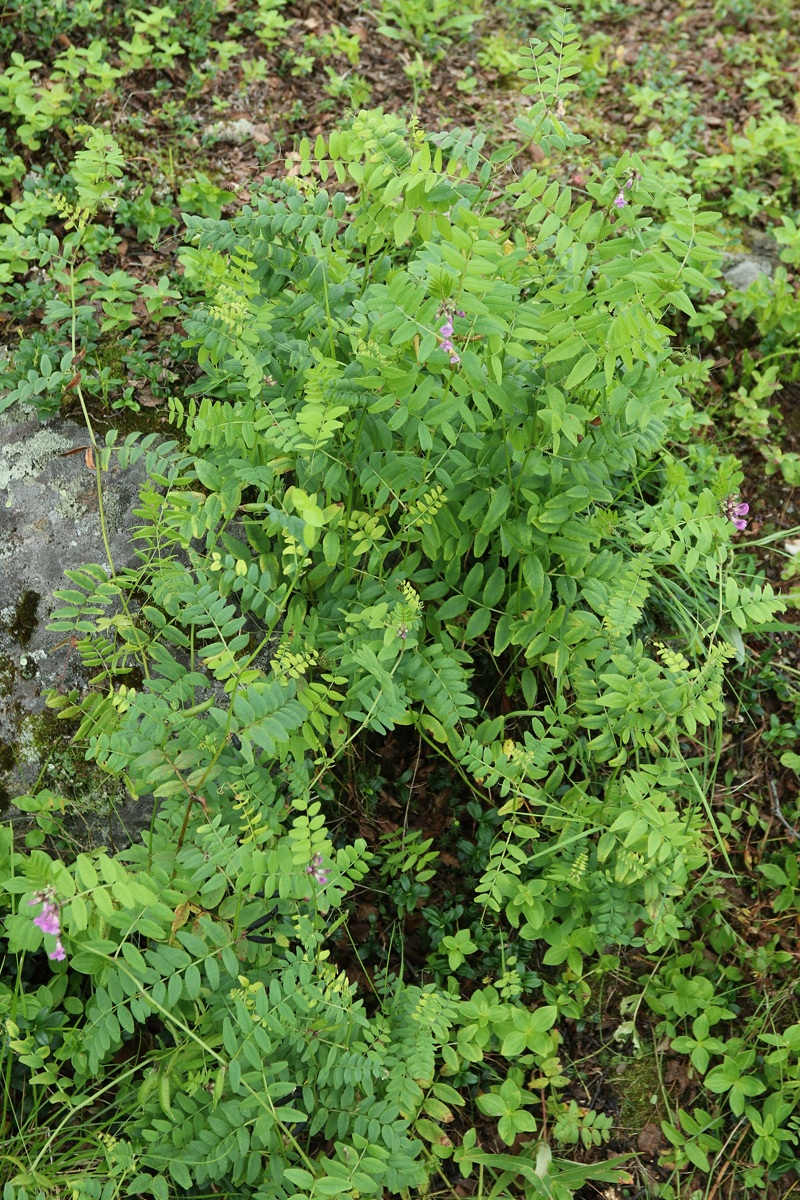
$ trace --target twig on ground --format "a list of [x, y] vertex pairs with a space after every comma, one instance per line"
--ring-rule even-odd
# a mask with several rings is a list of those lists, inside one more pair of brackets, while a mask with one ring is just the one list
[[800, 838], [800, 832], [791, 825], [785, 817], [782, 812], [778, 797], [777, 790], [774, 780], [770, 779], [769, 783], [772, 795], [772, 811], [786, 830], [790, 840], [794, 840]]

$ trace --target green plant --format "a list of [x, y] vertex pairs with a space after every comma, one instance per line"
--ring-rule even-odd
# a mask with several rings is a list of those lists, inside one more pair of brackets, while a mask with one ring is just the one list
[[332, 100], [346, 99], [354, 108], [363, 107], [369, 100], [372, 90], [372, 86], [365, 77], [356, 72], [341, 73], [330, 66], [326, 64], [325, 71], [328, 76], [328, 81], [324, 86], [324, 90]]
[[4, 22], [0, 28], [0, 43], [5, 51], [18, 44], [20, 39], [31, 41], [40, 49], [50, 51], [58, 34], [73, 34], [77, 31], [90, 33], [100, 26], [104, 15], [104, 7], [100, 0], [78, 0], [73, 4], [63, 0], [25, 0], [15, 12], [15, 22]]
[[34, 150], [41, 147], [40, 135], [49, 129], [72, 110], [74, 96], [63, 83], [54, 83], [50, 87], [34, 82], [35, 72], [44, 64], [37, 60], [27, 60], [17, 51], [11, 51], [10, 64], [0, 76], [0, 112], [8, 113], [15, 120], [15, 135], [23, 145]]
[[117, 204], [116, 213], [118, 221], [123, 227], [129, 225], [135, 229], [137, 238], [140, 242], [149, 241], [152, 245], [157, 242], [163, 230], [172, 227], [175, 222], [171, 205], [164, 200], [153, 201], [153, 187], [149, 185], [133, 198], [120, 198]]
[[478, 11], [463, 11], [463, 7], [453, 0], [435, 0], [431, 3], [424, 3], [420, 0], [381, 0], [381, 8], [376, 14], [379, 23], [378, 32], [388, 37], [406, 42], [429, 59], [435, 60], [442, 57], [446, 47], [452, 43], [454, 34], [458, 37], [469, 33], [477, 23], [483, 19], [483, 14]]
[[229, 34], [233, 36], [238, 34], [242, 28], [252, 30], [268, 51], [273, 51], [280, 45], [293, 22], [282, 15], [282, 10], [286, 5], [286, 0], [257, 0], [255, 13], [246, 9], [229, 28]]
[[516, 75], [522, 64], [517, 41], [502, 31], [494, 31], [483, 39], [477, 54], [477, 59], [480, 65], [486, 69], [496, 71], [498, 75], [504, 78]]
[[723, 1052], [726, 1046], [724, 1042], [710, 1034], [710, 1027], [712, 1022], [707, 1014], [702, 1013], [693, 1020], [692, 1027], [692, 1035], [680, 1037], [673, 1040], [672, 1048], [682, 1053], [688, 1053], [693, 1065], [700, 1074], [705, 1074], [712, 1054], [718, 1054]]
[[[178, 308], [167, 302], [181, 297], [164, 275], [156, 284], [142, 283], [139, 278], [119, 268], [107, 273], [99, 267], [100, 255], [113, 249], [120, 239], [112, 231], [94, 220], [102, 209], [116, 209], [118, 191], [122, 185], [124, 158], [116, 141], [103, 131], [84, 129], [85, 148], [75, 154], [68, 179], [68, 192], [47, 193], [38, 205], [39, 192], [20, 203], [13, 217], [20, 234], [11, 225], [7, 277], [35, 268], [46, 272], [51, 286], [44, 300], [43, 331], [21, 340], [5, 378], [10, 388], [0, 401], [0, 412], [18, 400], [33, 404], [43, 418], [57, 411], [64, 397], [81, 383], [107, 401], [126, 382], [104, 360], [103, 340], [111, 334], [124, 333], [135, 324], [134, 305], [140, 297], [151, 320], [158, 321], [178, 314]], [[149, 187], [141, 198], [142, 204], [123, 203], [120, 221], [141, 221], [140, 233], [157, 235], [164, 220], [164, 209], [152, 206]], [[231, 194], [213, 186], [202, 175], [184, 198], [191, 205], [216, 213]], [[42, 215], [58, 212], [68, 230], [60, 241], [54, 233], [38, 228]], [[124, 352], [116, 356], [115, 369], [121, 364]], [[124, 403], [130, 407], [130, 393], [126, 391]], [[75, 369], [81, 358], [85, 360], [80, 371]]]
[[[619, 966], [625, 948], [647, 970], [617, 1032], [635, 1039], [638, 1010], [647, 1004], [676, 1053], [689, 1054], [715, 1109], [666, 1121], [675, 1169], [710, 1170], [741, 1120], [752, 1187], [791, 1169], [797, 1087], [797, 1030], [788, 993], [768, 1014], [744, 1014], [732, 966], [706, 962], [692, 938], [701, 893], [715, 955], [729, 949], [714, 853], [730, 854], [731, 818], [712, 804], [728, 675], [750, 629], [767, 627], [782, 605], [754, 562], [733, 549], [744, 516], [739, 463], [694, 437], [704, 366], [673, 346], [671, 322], [691, 319], [716, 278], [716, 217], [676, 183], [682, 151], [620, 158], [576, 191], [551, 175], [585, 148], [566, 117], [584, 62], [573, 25], [561, 18], [525, 53], [522, 80], [533, 104], [516, 125], [547, 161], [515, 175], [479, 130], [452, 128], [434, 135], [389, 113], [362, 112], [300, 152], [296, 176], [253, 187], [251, 204], [221, 220], [231, 196], [199, 174], [186, 194], [183, 345], [198, 369], [168, 410], [185, 443], [94, 432], [75, 355], [128, 324], [137, 295], [159, 316], [176, 316], [170, 275], [148, 285], [82, 257], [107, 237], [91, 218], [114, 197], [124, 160], [107, 133], [92, 134], [57, 209], [75, 228], [61, 240], [38, 227], [11, 240], [5, 265], [51, 267], [47, 332], [20, 349], [34, 389], [57, 371], [51, 349], [68, 339], [62, 371], [83, 410], [91, 443], [107, 562], [70, 572], [52, 620], [91, 672], [90, 687], [48, 698], [93, 763], [154, 805], [149, 829], [127, 851], [58, 857], [39, 837], [57, 838], [62, 796], [23, 797], [37, 825], [25, 850], [0, 837], [0, 903], [9, 956], [0, 997], [8, 1040], [3, 1128], [10, 1128], [9, 1187], [66, 1190], [80, 1173], [108, 1200], [121, 1190], [165, 1200], [200, 1191], [246, 1200], [426, 1193], [452, 1164], [495, 1196], [566, 1200], [589, 1181], [619, 1182], [619, 1161], [575, 1164], [553, 1158], [549, 1140], [595, 1151], [610, 1135], [609, 1118], [562, 1098], [574, 1067], [564, 1061], [565, 1031], [587, 1020], [595, 977]], [[424, 781], [444, 772], [462, 798], [458, 881], [443, 893], [444, 850], [412, 810], [413, 773], [379, 765], [409, 788], [405, 813], [371, 849], [355, 826], [340, 768], [389, 741], [414, 748]], [[110, 553], [101, 484], [111, 463], [145, 462], [135, 564], [118, 570]], [[172, 56], [172, 9], [149, 12], [128, 55]], [[349, 978], [344, 971], [350, 922], [363, 910], [372, 948]], [[775, 941], [758, 948], [758, 970], [789, 969]], [[33, 227], [49, 217], [29, 198], [13, 216]], [[483, 1148], [484, 1116], [513, 1155]], [[432, 928], [413, 953], [409, 933], [422, 919]], [[137, 371], [154, 369], [146, 349], [133, 345]], [[369, 816], [379, 813], [382, 788], [370, 783]], [[103, 387], [119, 367], [107, 353]]]
[[703, 1109], [695, 1108], [691, 1114], [680, 1108], [677, 1115], [678, 1125], [667, 1121], [662, 1122], [661, 1128], [670, 1143], [678, 1151], [673, 1160], [675, 1166], [690, 1164], [707, 1174], [711, 1173], [712, 1163], [723, 1150], [723, 1142], [719, 1135], [724, 1124], [721, 1116], [713, 1117]]
[[697, 164], [694, 173], [695, 182], [709, 195], [718, 195], [723, 187], [730, 192], [725, 206], [731, 214], [751, 220], [758, 214], [765, 213], [776, 219], [789, 207], [796, 207], [799, 202], [796, 182], [800, 160], [800, 131], [795, 123], [789, 121], [781, 114], [772, 113], [765, 118], [748, 120], [742, 133], [731, 137], [731, 151], [710, 156]]
[[223, 206], [235, 200], [235, 193], [217, 186], [203, 172], [198, 172], [194, 178], [184, 181], [178, 196], [178, 203], [182, 210], [188, 214], [195, 214], [219, 220]]
[[171, 68], [184, 51], [183, 43], [173, 38], [173, 24], [176, 15], [175, 10], [167, 5], [159, 6], [154, 5], [145, 10], [130, 9], [126, 14], [126, 21], [132, 29], [132, 36], [129, 41], [120, 39], [119, 48], [124, 69], [128, 71], [137, 71], [149, 63], [156, 68]]
[[537, 1126], [536, 1121], [525, 1107], [535, 1102], [535, 1098], [519, 1086], [522, 1081], [522, 1071], [512, 1070], [502, 1085], [494, 1091], [477, 1096], [477, 1107], [481, 1113], [498, 1118], [498, 1132], [501, 1139], [506, 1145], [513, 1145], [520, 1133], [536, 1131]]
[[560, 1145], [574, 1145], [580, 1142], [586, 1147], [598, 1146], [609, 1140], [613, 1123], [612, 1119], [605, 1114], [580, 1108], [574, 1100], [562, 1107], [553, 1129], [553, 1138]]
[[[330, 27], [327, 32], [318, 39], [320, 54], [327, 56], [337, 56], [342, 55], [346, 57], [351, 66], [358, 66], [361, 55], [361, 40], [356, 34], [348, 34], [343, 26], [336, 24]], [[313, 41], [309, 39], [308, 45], [314, 45]]]

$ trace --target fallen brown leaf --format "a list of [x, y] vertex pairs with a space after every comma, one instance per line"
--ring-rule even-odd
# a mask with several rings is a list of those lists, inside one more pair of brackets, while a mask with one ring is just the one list
[[641, 1153], [654, 1158], [666, 1144], [660, 1129], [652, 1122], [650, 1122], [642, 1128], [637, 1138], [637, 1148]]

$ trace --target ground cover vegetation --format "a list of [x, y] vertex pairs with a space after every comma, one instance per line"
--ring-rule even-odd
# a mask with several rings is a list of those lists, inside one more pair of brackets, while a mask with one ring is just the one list
[[[797, 805], [798, 660], [792, 517], [798, 468], [800, 169], [795, 29], [788, 3], [644, 6], [588, 0], [567, 14], [548, 4], [374, 3], [360, 7], [205, 1], [149, 7], [23, 0], [0, 21], [3, 224], [0, 272], [8, 352], [0, 408], [31, 404], [42, 418], [79, 415], [100, 494], [108, 464], [145, 459], [134, 567], [108, 561], [71, 572], [53, 622], [95, 677], [87, 690], [54, 692], [47, 702], [87, 760], [153, 802], [151, 825], [130, 848], [75, 847], [61, 820], [72, 799], [39, 786], [13, 802], [25, 815], [0, 830], [0, 1004], [4, 1042], [0, 1169], [4, 1200], [222, 1197], [291, 1200], [390, 1195], [694, 1200], [788, 1196], [800, 1190]], [[723, 279], [724, 255], [771, 235], [778, 267], [742, 289]]]

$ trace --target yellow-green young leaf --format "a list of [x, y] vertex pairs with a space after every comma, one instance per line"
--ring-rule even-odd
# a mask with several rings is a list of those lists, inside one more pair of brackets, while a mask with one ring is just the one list
[[438, 741], [442, 743], [447, 743], [447, 733], [444, 728], [438, 720], [429, 714], [421, 713], [418, 718], [420, 726], [428, 731]]
[[88, 911], [86, 903], [83, 898], [78, 896], [72, 899], [68, 907], [68, 911], [71, 918], [73, 927], [76, 932], [87, 929], [88, 919]]
[[340, 539], [338, 534], [330, 530], [325, 535], [322, 546], [324, 558], [327, 565], [331, 567], [335, 566], [339, 559], [340, 553]]
[[420, 1118], [415, 1123], [415, 1132], [419, 1134], [425, 1140], [434, 1144], [440, 1144], [443, 1140], [448, 1141], [447, 1135], [437, 1124], [425, 1118]]
[[288, 1179], [296, 1186], [310, 1191], [314, 1184], [314, 1178], [311, 1173], [303, 1169], [297, 1168], [284, 1168], [282, 1173], [284, 1177]]
[[396, 176], [388, 181], [383, 190], [382, 200], [385, 205], [389, 205], [405, 188], [408, 179], [404, 176]]
[[[117, 878], [117, 873], [114, 868], [114, 864], [110, 858], [104, 854], [99, 854], [97, 861], [101, 873], [106, 883], [113, 884]], [[159, 752], [158, 762], [163, 762], [163, 754]], [[144, 755], [140, 761], [144, 760]]]
[[567, 389], [574, 387], [585, 380], [593, 371], [598, 361], [597, 354], [590, 351], [583, 355], [574, 366], [563, 386]]
[[[480, 1112], [486, 1115], [499, 1117], [506, 1112], [508, 1105], [503, 1097], [494, 1093], [485, 1093], [476, 1098], [477, 1106]], [[520, 1053], [524, 1048], [524, 1037], [519, 1044]]]
[[75, 865], [77, 878], [80, 884], [87, 889], [91, 889], [97, 886], [98, 882], [98, 876], [93, 864], [86, 854], [78, 854]]
[[415, 216], [413, 212], [409, 210], [404, 210], [395, 219], [393, 228], [394, 232], [395, 242], [398, 247], [404, 244], [413, 233], [415, 221]]
[[128, 882], [131, 894], [135, 903], [143, 905], [151, 905], [158, 903], [158, 896], [148, 887], [136, 879], [131, 878]]
[[431, 1118], [436, 1121], [448, 1123], [453, 1120], [453, 1113], [442, 1101], [432, 1097], [428, 1097], [423, 1105], [423, 1111]]
[[737, 582], [733, 576], [729, 575], [726, 581], [725, 592], [725, 596], [726, 606], [730, 609], [735, 608], [739, 601], [740, 592]]
[[668, 294], [665, 298], [667, 302], [672, 304], [687, 316], [692, 317], [696, 315], [696, 311], [692, 303], [689, 298], [683, 290], [679, 290]]
[[97, 887], [92, 893], [92, 899], [98, 911], [105, 917], [112, 917], [114, 910], [112, 900], [106, 888], [102, 887]]
[[610, 351], [606, 353], [604, 360], [604, 369], [606, 385], [609, 389], [612, 385], [614, 374], [616, 367], [616, 355], [614, 351]]
[[122, 908], [129, 909], [135, 907], [135, 903], [127, 884], [120, 881], [118, 881], [111, 885], [111, 891], [113, 896], [116, 901]]

